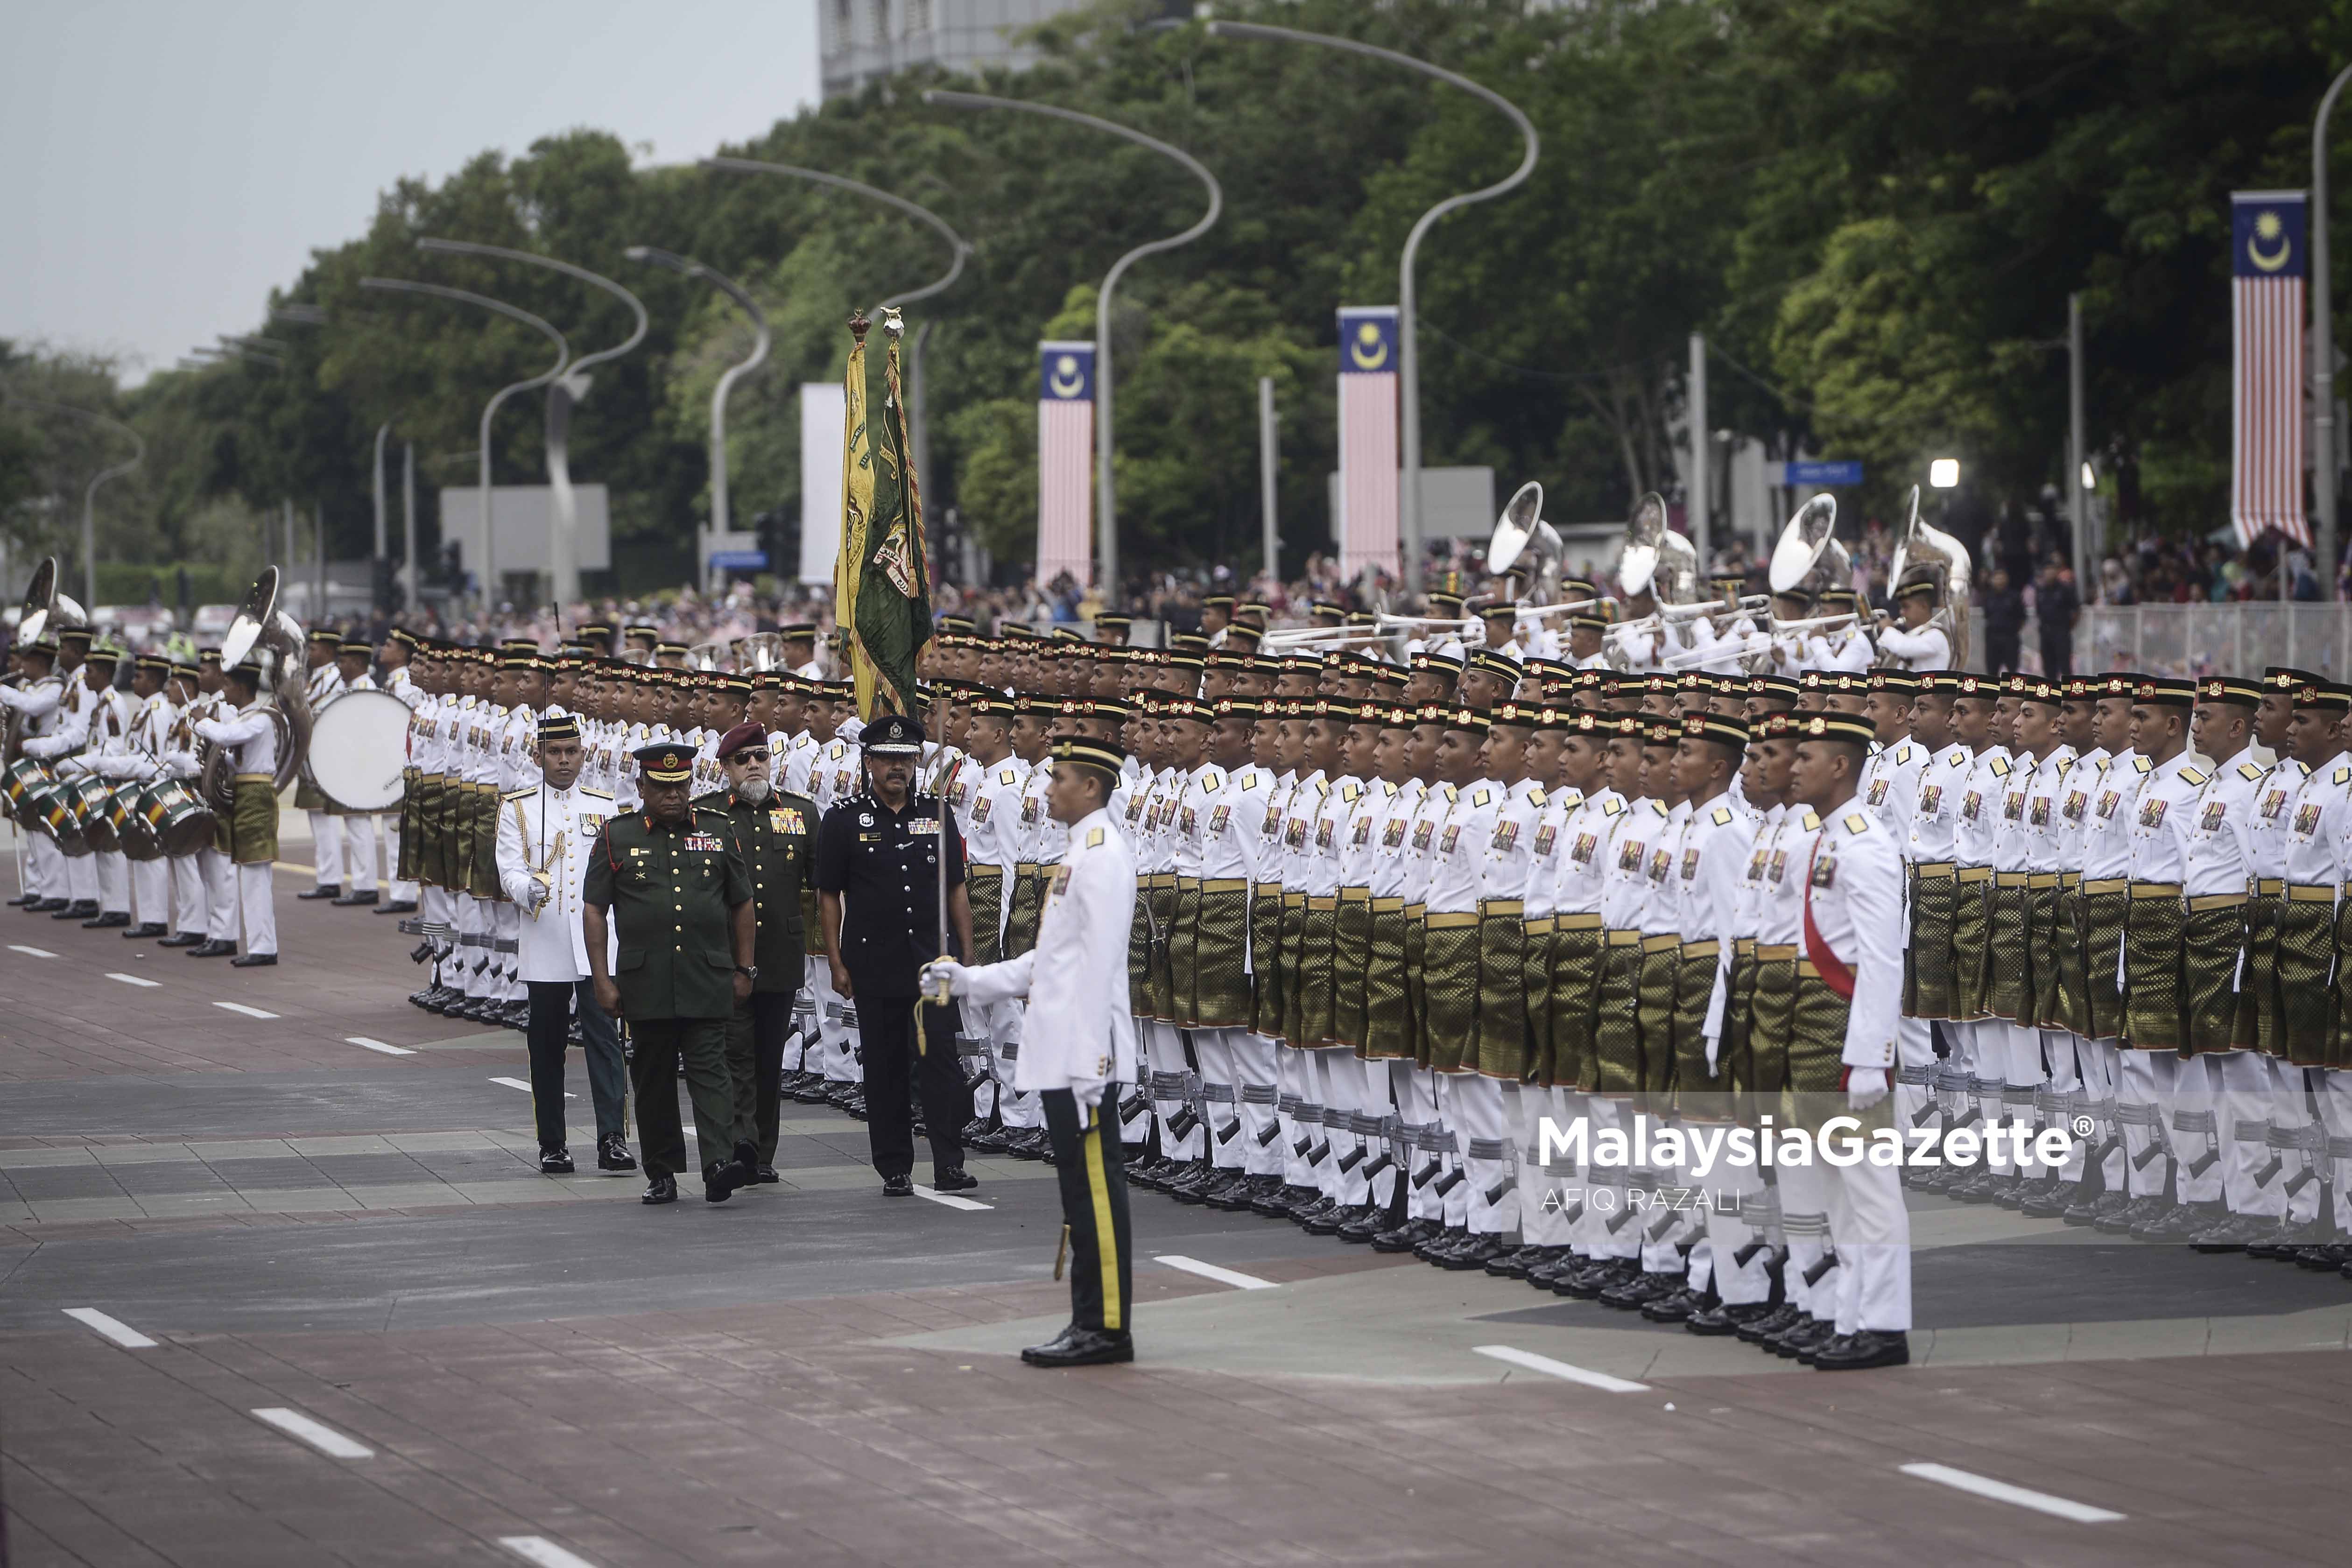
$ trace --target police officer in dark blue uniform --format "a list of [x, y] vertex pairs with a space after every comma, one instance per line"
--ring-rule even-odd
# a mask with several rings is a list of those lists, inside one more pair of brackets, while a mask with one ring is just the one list
[[914, 1154], [910, 1091], [920, 1092], [937, 1190], [952, 1192], [979, 1185], [963, 1168], [960, 1132], [972, 1113], [955, 1041], [961, 1027], [957, 1005], [922, 1002], [919, 974], [939, 954], [940, 855], [946, 855], [946, 907], [954, 956], [971, 952], [971, 930], [961, 837], [937, 798], [915, 793], [911, 783], [925, 737], [920, 724], [902, 715], [885, 715], [866, 725], [860, 737], [866, 788], [828, 810], [818, 835], [815, 877], [833, 987], [856, 1004], [872, 1158], [887, 1196], [910, 1196]]

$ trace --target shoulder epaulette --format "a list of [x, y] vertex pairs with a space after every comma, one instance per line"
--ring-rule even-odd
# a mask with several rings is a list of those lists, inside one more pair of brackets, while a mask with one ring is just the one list
[[2144, 775], [2152, 769], [2153, 765], [2150, 759], [2143, 755], [2134, 757], [2134, 770]]
[[1713, 824], [1718, 827], [1727, 826], [1732, 821], [1733, 814], [1728, 808], [1719, 806], [1711, 812], [1710, 820]]
[[2061, 779], [2074, 766], [2077, 759], [2072, 757], [2057, 758], [2056, 767]]
[[2241, 763], [2237, 771], [2240, 777], [2249, 781], [2258, 780], [2264, 771], [2251, 762]]
[[1445, 799], [1449, 803], [1454, 802], [1458, 798], [1458, 793], [1456, 788], [1449, 784], [1440, 786]]
[[2184, 765], [2179, 769], [2179, 776], [2193, 786], [2202, 786], [2210, 776], [2194, 768]]
[[2011, 765], [2007, 758], [1997, 757], [1991, 760], [1991, 767], [1997, 777], [2006, 777], [2011, 769]]
[[1089, 831], [1085, 846], [1090, 849], [1099, 847], [1104, 843], [1106, 835], [1104, 829], [1097, 827]]
[[1969, 761], [1969, 756], [1964, 747], [1956, 747], [1946, 759], [1948, 765], [1958, 767]]
[[1895, 748], [1895, 760], [1897, 766], [1907, 765], [1912, 756], [1912, 747], [1907, 742]]
[[1342, 786], [1340, 792], [1343, 800], [1351, 804], [1359, 799], [1362, 793], [1362, 786], [1352, 782]]
[[1843, 820], [1843, 825], [1850, 834], [1858, 835], [1866, 831], [1869, 825], [1869, 819], [1861, 812], [1848, 813]]
[[1202, 782], [1204, 792], [1214, 792], [1220, 788], [1221, 780], [1218, 775], [1212, 773], [1204, 778]]
[[1623, 810], [1623, 802], [1617, 800], [1602, 801], [1603, 816], [1613, 817]]
[[1806, 831], [1817, 831], [1821, 825], [1819, 816], [1809, 808], [1801, 820], [1801, 827]]
[[1261, 780], [1256, 775], [1245, 776], [1241, 786], [1245, 792], [1257, 787]]
[[511, 800], [522, 799], [539, 794], [539, 787], [533, 786], [513, 791], [506, 792], [501, 799]]
[[610, 800], [614, 798], [610, 791], [597, 789], [583, 787], [579, 790], [581, 794], [599, 800]]
[[2342, 785], [2352, 781], [2352, 767], [2338, 767], [2332, 775], [2332, 783]]
[[1007, 768], [999, 772], [998, 780], [1000, 784], [1010, 786], [1017, 782], [1017, 776], [1014, 769]]
[[1668, 810], [1662, 801], [1653, 798], [1645, 800], [1644, 803], [1655, 817], [1664, 818], [1669, 814]]
[[1314, 781], [1313, 787], [1318, 799], [1328, 796], [1330, 789], [1329, 782], [1325, 779], [1318, 779]]
[[1490, 799], [1490, 791], [1482, 789], [1474, 795], [1472, 804], [1475, 807], [1482, 807], [1487, 804]]

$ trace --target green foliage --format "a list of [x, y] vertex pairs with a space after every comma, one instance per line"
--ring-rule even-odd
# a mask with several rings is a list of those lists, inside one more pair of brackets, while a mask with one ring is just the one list
[[[2352, 0], [2050, 0], [1994, 7], [1952, 0], [1244, 0], [1218, 11], [1369, 39], [1470, 74], [1524, 107], [1544, 140], [1528, 185], [1435, 224], [1417, 264], [1425, 462], [1493, 464], [1503, 486], [1539, 476], [1562, 519], [1617, 517], [1642, 489], [1674, 490], [1687, 333], [1698, 329], [1753, 376], [1717, 366], [1712, 423], [1871, 465], [1880, 512], [1929, 456], [1955, 451], [1997, 501], [2056, 477], [2064, 438], [2066, 296], [2084, 297], [2092, 427], [2137, 523], [2203, 533], [2218, 524], [2228, 435], [2227, 193], [2305, 183], [2311, 110], [2352, 45]], [[611, 297], [542, 268], [418, 253], [420, 235], [476, 239], [559, 256], [625, 281], [652, 313], [648, 340], [598, 376], [572, 426], [572, 473], [613, 491], [616, 577], [629, 590], [676, 580], [707, 507], [709, 391], [751, 340], [738, 312], [705, 285], [627, 261], [632, 244], [686, 252], [744, 283], [769, 311], [775, 348], [729, 405], [736, 522], [798, 505], [800, 383], [840, 377], [850, 311], [939, 277], [949, 259], [935, 232], [856, 195], [788, 178], [677, 167], [635, 170], [615, 135], [576, 130], [385, 192], [366, 234], [324, 247], [269, 303], [325, 310], [325, 326], [257, 320], [284, 359], [163, 373], [123, 395], [108, 364], [0, 347], [0, 383], [129, 416], [152, 444], [146, 469], [100, 493], [101, 557], [226, 561], [238, 530], [212, 507], [324, 504], [333, 554], [367, 553], [373, 433], [415, 444], [429, 549], [434, 485], [471, 482], [481, 409], [494, 390], [545, 368], [538, 334], [467, 306], [362, 288], [364, 276], [430, 280], [495, 295], [548, 319], [583, 351], [618, 341], [630, 318]], [[1408, 71], [1330, 50], [1208, 37], [1202, 26], [1132, 27], [1162, 7], [1111, 0], [1038, 30], [1042, 64], [968, 85], [1103, 114], [1186, 148], [1219, 173], [1227, 210], [1207, 237], [1139, 264], [1120, 284], [1113, 338], [1122, 555], [1135, 569], [1255, 559], [1255, 379], [1274, 376], [1283, 421], [1281, 516], [1289, 569], [1327, 540], [1337, 306], [1394, 301], [1404, 236], [1433, 202], [1497, 179], [1517, 161], [1517, 137], [1490, 106]], [[931, 512], [954, 507], [998, 556], [1017, 563], [1034, 539], [1035, 341], [1093, 335], [1093, 289], [1119, 254], [1196, 219], [1198, 183], [1150, 152], [1042, 117], [927, 107], [916, 72], [778, 123], [734, 153], [856, 177], [936, 209], [976, 246], [959, 283], [907, 312], [925, 340]], [[18, 546], [68, 545], [101, 434], [0, 408], [0, 528]], [[541, 401], [513, 398], [491, 434], [499, 482], [542, 480]], [[2352, 116], [2338, 115], [2339, 171], [2352, 149]]]

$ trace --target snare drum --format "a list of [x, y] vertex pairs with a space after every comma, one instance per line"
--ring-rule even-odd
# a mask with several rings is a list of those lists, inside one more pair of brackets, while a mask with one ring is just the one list
[[78, 799], [68, 783], [54, 780], [27, 792], [21, 811], [21, 817], [55, 841], [67, 856], [77, 857], [89, 852], [78, 810]]
[[111, 852], [119, 849], [119, 841], [111, 814], [111, 788], [104, 779], [89, 774], [82, 774], [74, 779], [68, 786], [77, 801], [84, 836], [91, 851]]
[[181, 779], [165, 778], [146, 785], [140, 793], [138, 810], [163, 853], [173, 856], [184, 855], [213, 844], [215, 817]]
[[139, 810], [139, 801], [144, 787], [139, 780], [125, 780], [115, 785], [109, 792], [108, 814], [122, 852], [131, 861], [151, 862], [161, 857], [163, 849]]

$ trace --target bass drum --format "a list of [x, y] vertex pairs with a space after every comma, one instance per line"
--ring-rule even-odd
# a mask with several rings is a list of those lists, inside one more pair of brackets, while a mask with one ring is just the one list
[[126, 780], [116, 785], [109, 793], [108, 814], [122, 852], [131, 861], [151, 862], [162, 856], [162, 849], [138, 807], [144, 786], [137, 780]]
[[183, 856], [213, 844], [215, 828], [215, 815], [182, 779], [163, 778], [147, 785], [140, 792], [138, 811], [149, 833], [165, 855]]
[[78, 800], [68, 782], [53, 781], [28, 791], [20, 809], [22, 818], [54, 841], [68, 857], [78, 857], [90, 852], [78, 809]]
[[111, 788], [105, 779], [94, 775], [83, 774], [71, 780], [68, 787], [76, 800], [85, 838], [92, 851], [113, 852], [120, 847], [111, 810]]
[[17, 759], [0, 771], [0, 798], [4, 798], [12, 810], [22, 803], [33, 790], [54, 782], [54, 776], [42, 761], [26, 756]]
[[315, 713], [304, 766], [311, 779], [333, 805], [352, 812], [377, 812], [396, 808], [403, 797], [410, 712], [401, 699], [383, 691], [359, 690], [340, 695]]

